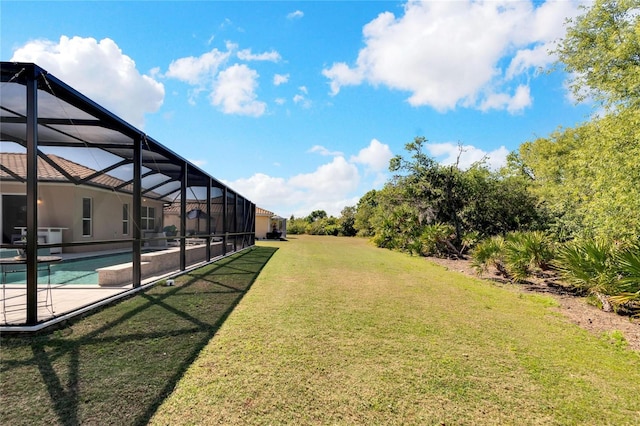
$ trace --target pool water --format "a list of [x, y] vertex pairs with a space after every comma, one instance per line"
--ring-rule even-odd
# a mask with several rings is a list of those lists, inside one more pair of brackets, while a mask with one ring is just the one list
[[[95, 269], [133, 261], [131, 252], [74, 259], [69, 259], [56, 263], [50, 264], [50, 276], [46, 267], [39, 265], [38, 276], [38, 284], [46, 284], [50, 278], [51, 284], [71, 284], [94, 285], [98, 285], [98, 274]], [[26, 284], [26, 268], [22, 265], [4, 265], [2, 273], [2, 282], [8, 284]]]

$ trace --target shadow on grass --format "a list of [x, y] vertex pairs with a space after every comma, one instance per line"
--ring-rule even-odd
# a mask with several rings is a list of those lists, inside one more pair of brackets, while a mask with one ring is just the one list
[[172, 287], [158, 286], [68, 325], [63, 329], [41, 335], [2, 338], [0, 378], [0, 418], [3, 424], [60, 424], [67, 425], [90, 424], [146, 424], [186, 371], [252, 285], [262, 269], [277, 249], [270, 247], [255, 247], [179, 277]]

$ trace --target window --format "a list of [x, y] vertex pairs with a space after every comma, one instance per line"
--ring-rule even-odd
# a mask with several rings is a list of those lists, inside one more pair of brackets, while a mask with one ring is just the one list
[[92, 236], [92, 198], [82, 198], [82, 236]]
[[128, 235], [129, 233], [129, 205], [127, 204], [123, 204], [122, 215], [122, 234], [124, 235]]
[[155, 208], [153, 207], [142, 206], [142, 213], [141, 217], [142, 227], [143, 230], [155, 230]]

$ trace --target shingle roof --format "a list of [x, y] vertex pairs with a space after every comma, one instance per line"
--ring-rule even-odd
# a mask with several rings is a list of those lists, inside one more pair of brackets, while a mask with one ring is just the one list
[[268, 216], [270, 217], [274, 215], [274, 213], [265, 209], [261, 208], [256, 206], [256, 216]]
[[[69, 182], [68, 178], [59, 169], [71, 176], [79, 181], [96, 174], [96, 170], [87, 167], [53, 154], [47, 154], [48, 159], [58, 167], [58, 169], [40, 157], [38, 157], [37, 166], [38, 181], [59, 182]], [[15, 181], [16, 177], [22, 181], [26, 181], [27, 169], [27, 158], [25, 153], [0, 153], [0, 180], [8, 180]], [[104, 173], [102, 173], [88, 180], [92, 185], [107, 188], [114, 188], [118, 187], [124, 183], [124, 181]], [[130, 193], [132, 190], [132, 185], [126, 185], [119, 190]]]

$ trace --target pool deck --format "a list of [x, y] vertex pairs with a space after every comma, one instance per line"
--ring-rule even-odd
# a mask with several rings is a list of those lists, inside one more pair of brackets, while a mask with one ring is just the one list
[[[134, 293], [144, 289], [162, 279], [180, 274], [204, 265], [207, 262], [199, 262], [188, 266], [187, 271], [174, 271], [145, 278], [142, 282], [140, 287], [134, 289], [132, 283], [116, 286], [82, 285], [74, 284], [38, 284], [38, 303], [37, 319], [39, 324], [35, 326], [19, 326], [26, 323], [26, 289], [24, 284], [2, 284], [0, 299], [0, 332], [13, 331], [35, 331], [39, 328], [44, 328], [118, 299], [129, 293]], [[106, 255], [127, 252], [127, 250], [110, 250], [82, 253], [62, 253], [58, 255], [64, 260]]]

